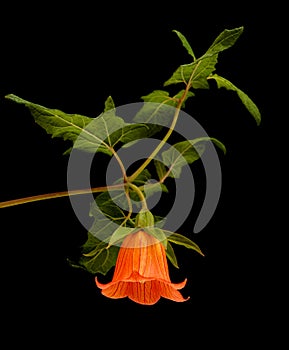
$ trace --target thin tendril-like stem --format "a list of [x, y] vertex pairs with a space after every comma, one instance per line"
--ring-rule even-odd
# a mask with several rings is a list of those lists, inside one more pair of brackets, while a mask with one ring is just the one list
[[123, 176], [124, 182], [127, 182], [127, 179], [126, 170], [123, 163], [117, 153], [112, 146], [110, 149], [117, 161], [119, 165]]
[[144, 195], [141, 190], [137, 186], [132, 183], [127, 183], [127, 187], [128, 186], [132, 189], [133, 189], [136, 194], [137, 192], [137, 194], [139, 197], [142, 203], [142, 207], [144, 210], [148, 210], [146, 199]]
[[118, 184], [118, 185], [107, 186], [85, 189], [66, 191], [51, 193], [32, 196], [17, 199], [0, 202], [0, 208], [12, 207], [13, 206], [44, 200], [64, 197], [78, 195], [82, 195], [91, 193], [104, 192], [108, 190], [115, 190], [119, 189], [123, 186], [122, 184]]

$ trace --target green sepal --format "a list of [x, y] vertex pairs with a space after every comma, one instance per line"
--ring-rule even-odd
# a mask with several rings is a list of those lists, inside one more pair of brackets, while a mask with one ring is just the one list
[[139, 228], [141, 228], [150, 227], [154, 225], [154, 217], [150, 210], [145, 209], [141, 209], [139, 213], [137, 214], [135, 222], [135, 226]]
[[130, 234], [137, 232], [139, 230], [136, 228], [132, 228], [123, 226], [119, 226], [114, 232], [111, 237], [109, 241], [109, 247], [112, 245], [116, 245], [120, 246], [125, 237]]
[[160, 242], [164, 245], [165, 249], [167, 249], [167, 238], [165, 233], [161, 228], [154, 226], [155, 227], [150, 226], [152, 227], [147, 227], [146, 226], [145, 231], [153, 236]]
[[165, 233], [169, 242], [176, 244], [181, 245], [189, 249], [192, 249], [199, 253], [200, 255], [204, 256], [204, 255], [199, 246], [194, 242], [185, 236], [178, 233], [175, 233], [167, 230], [163, 230]]
[[167, 257], [174, 267], [179, 268], [176, 256], [174, 252], [174, 250], [172, 246], [168, 241], [167, 239], [167, 244], [166, 255]]

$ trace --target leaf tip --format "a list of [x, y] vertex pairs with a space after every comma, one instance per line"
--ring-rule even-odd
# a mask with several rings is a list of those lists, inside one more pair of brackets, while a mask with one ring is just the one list
[[11, 94], [8, 94], [4, 96], [6, 99], [10, 99], [15, 95]]
[[259, 126], [261, 123], [261, 116], [259, 116], [259, 117], [255, 119], [256, 121], [257, 126]]

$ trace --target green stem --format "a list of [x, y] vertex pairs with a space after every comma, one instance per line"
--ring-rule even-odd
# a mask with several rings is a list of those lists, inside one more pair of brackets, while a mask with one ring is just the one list
[[3, 202], [0, 202], [0, 208], [12, 207], [13, 206], [44, 200], [65, 197], [70, 196], [87, 194], [91, 193], [104, 192], [110, 190], [115, 190], [119, 189], [123, 187], [123, 184], [119, 184], [117, 185], [107, 186], [91, 188], [87, 189], [77, 190], [58, 192], [38, 195], [26, 197], [18, 199], [11, 200]]
[[172, 133], [176, 124], [178, 117], [180, 109], [176, 109], [172, 123], [168, 131], [164, 137], [158, 145], [153, 151], [150, 155], [143, 163], [132, 175], [128, 177], [128, 181], [131, 182], [133, 182], [138, 175], [142, 172], [155, 157], [161, 149], [165, 144], [168, 139]]
[[161, 149], [164, 146], [174, 130], [175, 126], [176, 125], [180, 110], [180, 108], [184, 100], [187, 93], [187, 91], [185, 91], [183, 96], [180, 99], [174, 115], [173, 120], [170, 127], [168, 131], [164, 137], [150, 155], [143, 163], [132, 175], [128, 177], [128, 182], [133, 182], [138, 175], [142, 172], [155, 157]]
[[146, 199], [143, 193], [139, 188], [140, 187], [138, 187], [132, 183], [127, 183], [128, 186], [132, 188], [134, 192], [138, 195], [142, 203], [142, 209], [147, 210], [148, 210]]
[[110, 149], [113, 154], [113, 155], [116, 159], [119, 165], [123, 176], [124, 182], [127, 182], [127, 179], [126, 170], [123, 163], [117, 153], [114, 149], [115, 148], [110, 147]]
[[126, 222], [130, 219], [131, 216], [133, 211], [131, 199], [129, 195], [129, 191], [127, 187], [125, 190], [125, 195], [127, 199], [128, 205], [128, 213], [125, 219], [122, 223], [123, 227], [124, 226]]

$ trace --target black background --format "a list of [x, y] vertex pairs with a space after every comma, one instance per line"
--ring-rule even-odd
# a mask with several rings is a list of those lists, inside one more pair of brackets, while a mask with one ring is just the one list
[[[278, 51], [277, 35], [281, 21], [282, 9], [238, 7], [238, 2], [229, 6], [187, 3], [132, 4], [60, 5], [42, 3], [33, 7], [7, 5], [1, 15], [5, 22], [1, 29], [0, 104], [1, 126], [1, 201], [44, 193], [66, 190], [66, 170], [68, 158], [62, 154], [69, 145], [60, 139], [53, 139], [35, 123], [28, 110], [5, 99], [6, 94], [11, 93], [44, 106], [93, 117], [102, 112], [105, 100], [110, 94], [117, 105], [141, 101], [140, 97], [162, 86], [180, 64], [189, 63], [190, 59], [173, 30], [178, 30], [186, 36], [197, 56], [202, 55], [223, 30], [244, 26], [244, 32], [233, 47], [219, 55], [217, 73], [227, 78], [250, 96], [260, 109], [262, 116], [261, 125], [257, 125], [235, 94], [220, 90], [199, 91], [187, 106], [187, 112], [192, 114], [211, 136], [218, 138], [226, 145], [228, 152], [225, 156], [220, 153], [223, 181], [221, 199], [214, 216], [202, 232], [191, 237], [203, 250], [205, 257], [181, 247], [175, 247], [180, 269], [170, 268], [173, 283], [188, 278], [187, 286], [181, 291], [184, 296], [190, 296], [190, 300], [184, 303], [176, 303], [162, 299], [154, 306], [141, 306], [129, 300], [112, 300], [104, 297], [96, 287], [93, 276], [68, 266], [66, 258], [75, 255], [87, 232], [75, 217], [68, 198], [28, 204], [1, 210], [2, 301], [7, 311], [4, 317], [7, 328], [17, 333], [26, 328], [20, 339], [30, 344], [38, 333], [44, 339], [68, 341], [79, 336], [85, 346], [88, 342], [113, 341], [128, 345], [135, 336], [138, 345], [158, 339], [162, 341], [169, 340], [191, 345], [196, 341], [203, 347], [213, 340], [218, 345], [231, 345], [231, 349], [241, 342], [248, 343], [250, 338], [257, 346], [266, 333], [268, 337], [273, 326], [277, 300], [270, 291], [278, 289], [278, 280], [273, 263], [278, 261], [275, 255], [281, 240], [278, 228], [282, 216], [275, 198], [281, 183], [279, 164], [275, 158], [276, 146], [280, 142], [279, 131], [280, 120], [272, 89], [275, 83], [274, 72], [281, 63], [272, 57], [272, 46]], [[181, 229], [183, 234], [191, 234], [195, 221], [194, 212]], [[98, 168], [99, 182], [103, 179], [105, 157], [100, 156]]]

